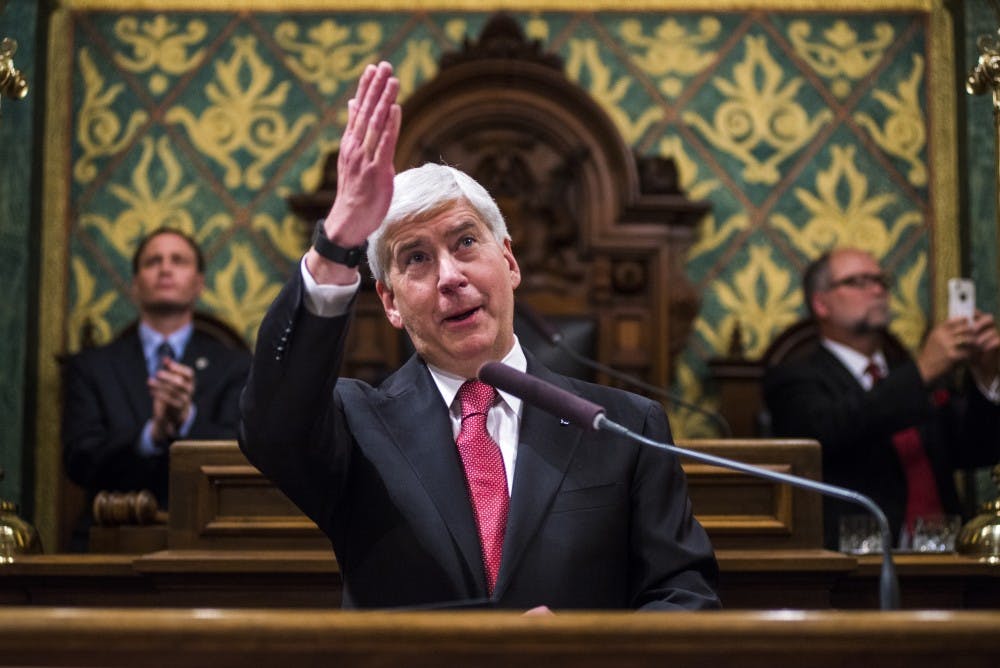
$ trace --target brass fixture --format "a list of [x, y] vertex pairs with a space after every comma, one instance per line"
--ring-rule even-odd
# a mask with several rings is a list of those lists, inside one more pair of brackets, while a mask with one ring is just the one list
[[[17, 515], [17, 506], [13, 503], [0, 498], [0, 565], [13, 562], [20, 555], [26, 554], [41, 553], [42, 547], [38, 534], [34, 527]], [[4, 471], [0, 467], [0, 480], [3, 480]]]
[[[982, 561], [993, 564], [1000, 564], [1000, 496], [981, 505], [979, 509], [979, 514], [963, 526], [956, 541], [956, 550], [962, 554], [978, 558]], [[1000, 486], [1000, 463], [993, 467], [991, 475], [994, 483]]]
[[0, 42], [0, 95], [17, 100], [22, 99], [28, 94], [28, 83], [21, 73], [16, 67], [13, 61], [13, 57], [17, 49], [17, 42], [9, 38], [3, 38]]

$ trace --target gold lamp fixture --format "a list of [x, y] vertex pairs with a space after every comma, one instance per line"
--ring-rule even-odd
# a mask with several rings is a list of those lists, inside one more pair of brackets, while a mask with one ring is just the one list
[[[17, 506], [13, 503], [0, 498], [0, 565], [13, 562], [21, 555], [41, 553], [42, 547], [38, 534], [34, 527], [17, 515]], [[0, 480], [3, 480], [4, 472], [0, 467]]]
[[[16, 67], [13, 61], [13, 57], [17, 49], [17, 42], [12, 39], [4, 37], [0, 42], [0, 100], [5, 97], [17, 100], [24, 98], [28, 92], [28, 82]], [[0, 13], [4, 10], [7, 4], [6, 0], [0, 0]]]
[[0, 93], [12, 99], [22, 99], [28, 94], [28, 83], [21, 73], [16, 67], [13, 61], [13, 57], [17, 49], [17, 42], [9, 38], [3, 38], [0, 42]]
[[[1000, 564], [1000, 496], [981, 505], [979, 509], [979, 514], [963, 526], [956, 541], [956, 549], [959, 553], [978, 558], [982, 561], [993, 564]], [[992, 468], [992, 480], [1000, 487], [1000, 463]]]

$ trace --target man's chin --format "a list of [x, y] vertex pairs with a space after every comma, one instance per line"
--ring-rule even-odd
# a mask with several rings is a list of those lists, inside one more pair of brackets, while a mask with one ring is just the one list
[[142, 305], [142, 310], [150, 314], [160, 316], [175, 315], [193, 311], [193, 305], [187, 303], [168, 301], [161, 301], [157, 302], [147, 302]]

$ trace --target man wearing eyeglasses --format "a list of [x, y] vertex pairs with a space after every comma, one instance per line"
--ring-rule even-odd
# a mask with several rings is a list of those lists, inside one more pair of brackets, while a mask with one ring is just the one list
[[[889, 280], [871, 253], [842, 247], [817, 258], [805, 271], [803, 285], [806, 304], [819, 329], [821, 343], [813, 352], [769, 369], [764, 381], [764, 392], [775, 436], [816, 438], [822, 445], [824, 479], [871, 496], [885, 511], [898, 541], [902, 528], [911, 526], [915, 518], [962, 512], [952, 475], [956, 469], [994, 464], [1000, 457], [1000, 337], [992, 315], [977, 311], [973, 319], [955, 318], [934, 325], [913, 357], [890, 335]], [[840, 515], [858, 513], [858, 508], [841, 502], [824, 500], [825, 543], [836, 550]]]

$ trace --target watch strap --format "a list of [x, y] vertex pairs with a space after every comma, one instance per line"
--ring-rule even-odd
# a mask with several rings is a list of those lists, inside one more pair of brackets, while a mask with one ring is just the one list
[[366, 254], [368, 244], [367, 239], [362, 245], [349, 248], [345, 248], [330, 241], [326, 235], [324, 227], [324, 220], [320, 218], [317, 222], [313, 236], [312, 245], [319, 255], [331, 261], [353, 268], [358, 266]]

